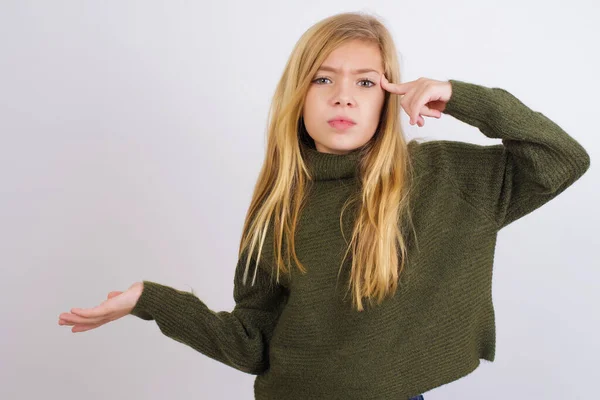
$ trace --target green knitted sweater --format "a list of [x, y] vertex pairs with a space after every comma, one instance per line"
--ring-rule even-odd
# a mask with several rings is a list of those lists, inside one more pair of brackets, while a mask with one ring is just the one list
[[[233, 293], [236, 305], [232, 311], [213, 311], [194, 294], [144, 280], [144, 289], [131, 314], [146, 320], [154, 320], [163, 334], [233, 368], [255, 375], [254, 394], [256, 399], [378, 399], [405, 399], [461, 378], [477, 368], [481, 359], [493, 361], [495, 357], [495, 322], [492, 298], [492, 270], [497, 234], [500, 229], [547, 203], [575, 182], [589, 168], [590, 158], [585, 149], [555, 123], [541, 113], [532, 110], [507, 91], [450, 79], [453, 93], [443, 112], [476, 127], [488, 138], [501, 138], [503, 143], [485, 146], [451, 140], [409, 141], [409, 152], [415, 166], [416, 178], [411, 205], [416, 238], [408, 237], [408, 262], [396, 294], [378, 306], [368, 306], [362, 313], [353, 310], [344, 275], [337, 272], [346, 246], [339, 225], [339, 216], [343, 203], [357, 186], [357, 152], [341, 155], [308, 150], [307, 161], [315, 174], [314, 184], [300, 220], [297, 235], [297, 254], [309, 271], [304, 275], [295, 269], [290, 278], [283, 274], [279, 284], [273, 284], [268, 263], [271, 245], [265, 246], [254, 286], [251, 279], [243, 285], [244, 260], [237, 260]], [[255, 273], [252, 263], [249, 278]]]

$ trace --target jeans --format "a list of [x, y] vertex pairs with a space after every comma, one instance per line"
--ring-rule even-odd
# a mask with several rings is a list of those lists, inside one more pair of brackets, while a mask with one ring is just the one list
[[412, 397], [408, 400], [424, 400], [424, 396], [422, 395], [418, 395], [416, 396]]

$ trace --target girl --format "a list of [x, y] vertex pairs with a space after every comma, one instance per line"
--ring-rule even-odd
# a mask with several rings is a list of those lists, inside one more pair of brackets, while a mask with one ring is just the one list
[[[235, 308], [230, 312], [210, 310], [196, 295], [149, 281], [137, 282], [124, 292], [111, 292], [101, 305], [88, 309], [75, 308], [60, 315], [59, 324], [73, 326], [72, 332], [84, 332], [129, 314], [155, 322], [165, 335], [233, 368], [255, 375], [254, 392], [256, 399], [422, 399], [421, 393], [465, 376], [477, 368], [481, 360], [495, 360], [495, 325], [491, 291], [493, 256], [498, 231], [556, 197], [586, 172], [591, 160], [581, 145], [541, 112], [533, 111], [506, 90], [456, 80], [442, 81], [424, 78], [400, 84], [397, 52], [389, 31], [374, 17], [361, 13], [341, 13], [318, 22], [302, 35], [290, 56], [272, 101], [265, 158], [243, 226], [234, 281]], [[488, 138], [502, 138], [502, 144], [486, 146], [447, 140], [405, 142], [400, 123], [401, 108], [409, 115], [411, 124], [424, 125], [424, 118], [447, 114], [476, 127]]]

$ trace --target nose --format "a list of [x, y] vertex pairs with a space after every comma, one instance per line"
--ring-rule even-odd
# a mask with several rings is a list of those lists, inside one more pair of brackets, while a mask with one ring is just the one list
[[343, 96], [338, 96], [338, 98], [335, 102], [335, 105], [341, 104], [343, 105], [350, 106], [354, 106], [354, 102], [349, 97]]
[[350, 106], [350, 107], [355, 106], [355, 100], [353, 96], [350, 84], [344, 83], [340, 83], [337, 87], [332, 99], [335, 106], [339, 105]]

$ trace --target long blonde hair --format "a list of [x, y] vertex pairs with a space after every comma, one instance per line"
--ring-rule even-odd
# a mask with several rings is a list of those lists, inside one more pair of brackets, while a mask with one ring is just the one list
[[[303, 127], [302, 113], [305, 97], [311, 82], [319, 67], [335, 48], [350, 40], [360, 40], [377, 44], [381, 51], [385, 75], [390, 82], [400, 82], [399, 65], [392, 37], [387, 29], [377, 18], [361, 12], [348, 12], [331, 16], [315, 24], [304, 33], [295, 45], [276, 88], [269, 113], [266, 154], [245, 219], [238, 257], [245, 255], [246, 267], [244, 275], [245, 284], [251, 259], [256, 261], [255, 278], [267, 232], [273, 230], [273, 269], [277, 269], [277, 283], [281, 272], [289, 274], [290, 256], [303, 274], [307, 272], [295, 253], [295, 232], [311, 176], [301, 152], [299, 133]], [[362, 298], [381, 303], [387, 295], [393, 295], [397, 289], [399, 277], [407, 263], [407, 242], [403, 233], [404, 221], [410, 219], [409, 195], [413, 173], [407, 146], [400, 125], [400, 103], [398, 97], [386, 92], [377, 132], [361, 151], [359, 174], [360, 193], [344, 205], [344, 209], [354, 200], [360, 204], [345, 257], [352, 250], [352, 262], [348, 289], [353, 293], [353, 304], [359, 312], [363, 310]], [[285, 262], [283, 253], [285, 242]]]

